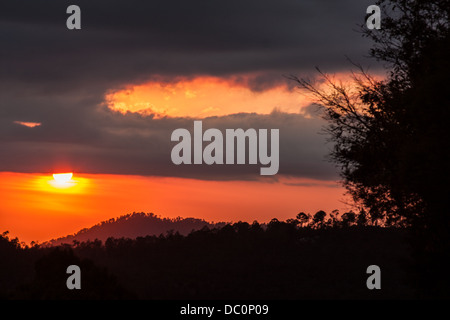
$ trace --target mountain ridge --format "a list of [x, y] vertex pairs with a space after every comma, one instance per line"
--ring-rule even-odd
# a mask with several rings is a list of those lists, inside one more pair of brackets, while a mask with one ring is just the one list
[[194, 218], [190, 217], [186, 218], [179, 217], [173, 218], [163, 218], [152, 213], [138, 212], [134, 212], [128, 214], [102, 221], [90, 227], [82, 229], [72, 235], [68, 235], [55, 239], [48, 240], [41, 244], [43, 246], [55, 246], [63, 244], [73, 244], [74, 241], [78, 242], [98, 240], [105, 241], [110, 237], [117, 238], [129, 238], [134, 239], [141, 236], [165, 234], [168, 232], [177, 232], [183, 235], [187, 235], [194, 230], [199, 230], [205, 227], [212, 228], [219, 228], [225, 226], [227, 222], [209, 222], [203, 219]]

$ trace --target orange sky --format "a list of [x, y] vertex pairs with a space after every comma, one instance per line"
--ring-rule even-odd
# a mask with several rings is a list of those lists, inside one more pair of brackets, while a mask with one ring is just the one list
[[70, 185], [64, 186], [56, 185], [51, 174], [32, 174], [0, 172], [0, 232], [8, 230], [12, 236], [18, 236], [21, 241], [28, 243], [34, 240], [40, 242], [73, 233], [107, 219], [137, 211], [152, 212], [163, 217], [194, 217], [216, 222], [223, 221], [229, 222], [237, 220], [266, 222], [273, 218], [284, 220], [295, 216], [300, 211], [313, 213], [321, 209], [328, 211], [346, 208], [342, 202], [344, 190], [335, 183], [310, 180], [281, 178], [279, 182], [209, 181], [176, 178], [111, 175], [75, 174]]

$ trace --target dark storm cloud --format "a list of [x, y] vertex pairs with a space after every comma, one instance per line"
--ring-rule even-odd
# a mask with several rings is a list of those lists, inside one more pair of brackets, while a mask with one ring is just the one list
[[310, 0], [246, 1], [109, 1], [77, 1], [82, 13], [82, 31], [67, 31], [65, 21], [68, 16], [64, 11], [71, 2], [61, 1], [18, 1], [3, 4], [0, 12], [1, 42], [9, 44], [2, 47], [2, 69], [0, 73], [1, 80], [36, 82], [42, 85], [47, 83], [56, 89], [62, 89], [65, 84], [70, 86], [92, 84], [115, 85], [125, 82], [141, 81], [154, 74], [173, 75], [207, 74], [220, 75], [257, 71], [276, 71], [293, 73], [311, 70], [316, 64], [331, 71], [341, 69], [347, 55], [358, 60], [367, 54], [368, 42], [353, 30], [363, 23], [366, 8], [370, 1], [314, 1]]
[[[3, 2], [0, 12], [0, 161], [0, 170], [35, 172], [50, 171], [63, 162], [77, 171], [185, 176], [209, 179], [247, 178], [258, 176], [259, 166], [173, 166], [170, 160], [170, 133], [177, 128], [192, 128], [192, 118], [158, 119], [130, 113], [124, 115], [112, 112], [102, 105], [105, 93], [131, 83], [140, 83], [150, 79], [169, 81], [175, 77], [192, 77], [197, 75], [230, 76], [257, 92], [287, 82], [282, 74], [308, 74], [316, 65], [328, 72], [349, 70], [345, 55], [363, 64], [370, 44], [355, 31], [363, 21], [369, 1], [264, 0], [254, 1], [105, 1], [16, 1]], [[323, 159], [330, 146], [325, 145], [323, 136], [317, 134], [324, 122], [316, 118], [307, 119], [300, 115], [275, 112], [270, 115], [242, 114], [206, 119], [204, 125], [220, 128], [280, 128], [280, 173], [324, 179], [337, 177], [334, 167]], [[82, 30], [70, 31], [66, 29], [66, 9], [71, 3], [80, 6], [82, 15]], [[26, 121], [43, 123], [40, 127], [30, 128], [19, 125], [13, 121]], [[240, 77], [248, 73], [255, 73], [253, 78]]]

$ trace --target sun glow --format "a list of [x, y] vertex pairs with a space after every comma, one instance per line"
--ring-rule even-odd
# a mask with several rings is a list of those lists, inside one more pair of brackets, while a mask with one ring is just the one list
[[59, 174], [53, 174], [53, 178], [59, 183], [65, 183], [69, 182], [72, 178], [73, 177], [73, 173], [61, 173]]
[[76, 181], [72, 180], [73, 174], [74, 173], [60, 173], [56, 174], [53, 174], [53, 180], [49, 180], [49, 182], [53, 187], [58, 188], [68, 188], [72, 187], [76, 185]]

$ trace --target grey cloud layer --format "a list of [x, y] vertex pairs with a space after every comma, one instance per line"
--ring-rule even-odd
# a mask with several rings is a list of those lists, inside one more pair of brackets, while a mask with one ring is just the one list
[[[193, 119], [179, 118], [154, 119], [140, 116], [136, 114], [122, 115], [106, 110], [97, 112], [108, 114], [111, 119], [98, 114], [96, 124], [92, 123], [79, 128], [46, 127], [45, 123], [39, 127], [29, 128], [14, 124], [7, 131], [0, 143], [3, 170], [35, 172], [50, 172], [58, 169], [61, 164], [74, 171], [89, 173], [111, 173], [174, 176], [208, 179], [259, 179], [259, 165], [173, 165], [170, 157], [171, 149], [177, 143], [169, 141], [172, 131], [178, 128], [185, 128], [193, 132]], [[335, 168], [325, 161], [326, 145], [324, 137], [318, 134], [324, 123], [318, 119], [306, 119], [302, 115], [274, 112], [268, 115], [263, 115], [244, 113], [203, 119], [203, 129], [218, 128], [224, 132], [228, 128], [280, 128], [280, 167], [279, 174], [320, 179], [336, 178]], [[82, 134], [87, 130], [88, 134]]]
[[[369, 1], [314, 1], [310, 0], [246, 1], [105, 1], [75, 1], [82, 9], [82, 31], [66, 30], [66, 8], [72, 1], [25, 1], [17, 0], [3, 4], [0, 15], [0, 170], [32, 172], [51, 171], [56, 164], [67, 163], [74, 171], [195, 177], [205, 179], [247, 179], [258, 176], [259, 166], [174, 166], [170, 161], [170, 132], [179, 127], [191, 128], [193, 118], [156, 119], [135, 114], [122, 115], [101, 107], [105, 92], [130, 83], [137, 83], [156, 78], [168, 81], [177, 76], [191, 77], [197, 75], [233, 76], [239, 81], [239, 74], [256, 73], [254, 78], [240, 80], [257, 93], [285, 81], [282, 75], [308, 73], [317, 65], [329, 72], [349, 69], [344, 55], [363, 63], [370, 43], [354, 30], [363, 21]], [[311, 178], [331, 179], [336, 177], [336, 170], [324, 158], [330, 147], [324, 143], [325, 137], [318, 134], [324, 122], [316, 118], [306, 119], [301, 115], [275, 112], [270, 115], [241, 114], [205, 119], [205, 127], [230, 128], [280, 128], [280, 173]], [[12, 121], [32, 121], [43, 123], [39, 128], [25, 128]]]

